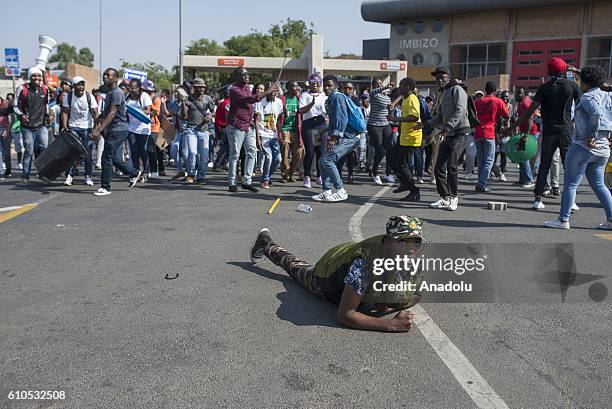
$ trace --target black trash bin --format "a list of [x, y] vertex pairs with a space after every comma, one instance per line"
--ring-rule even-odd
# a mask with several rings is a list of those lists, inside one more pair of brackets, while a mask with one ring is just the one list
[[54, 180], [64, 172], [70, 169], [70, 167], [82, 159], [87, 157], [87, 150], [77, 135], [68, 131], [63, 132], [36, 158], [35, 163], [38, 173], [38, 177], [44, 181], [49, 181]]

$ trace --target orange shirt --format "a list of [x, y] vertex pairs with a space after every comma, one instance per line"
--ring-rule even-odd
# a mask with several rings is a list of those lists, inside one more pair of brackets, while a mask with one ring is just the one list
[[160, 130], [161, 124], [159, 119], [159, 115], [161, 115], [161, 99], [158, 97], [156, 97], [152, 105], [152, 109], [157, 112], [157, 115], [151, 116], [151, 132], [158, 133]]

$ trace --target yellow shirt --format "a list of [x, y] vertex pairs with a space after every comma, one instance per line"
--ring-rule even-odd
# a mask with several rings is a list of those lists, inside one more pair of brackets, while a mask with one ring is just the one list
[[401, 109], [401, 116], [406, 117], [410, 115], [420, 119], [416, 122], [401, 122], [400, 145], [403, 146], [420, 147], [422, 142], [422, 130], [410, 130], [417, 122], [421, 122], [420, 117], [420, 103], [417, 96], [412, 93], [409, 97], [404, 99]]

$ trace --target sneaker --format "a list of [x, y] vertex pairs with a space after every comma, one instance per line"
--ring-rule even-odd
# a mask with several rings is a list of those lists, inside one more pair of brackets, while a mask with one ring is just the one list
[[504, 173], [501, 173], [499, 179], [500, 181], [505, 182], [507, 181], [506, 177]]
[[88, 186], [93, 186], [94, 184], [93, 180], [90, 176], [86, 176], [85, 180], [85, 184]]
[[196, 179], [195, 183], [197, 184], [204, 185], [205, 183], [205, 179], [203, 178], [200, 178]]
[[562, 221], [558, 219], [554, 219], [556, 220], [547, 221], [544, 223], [544, 227], [552, 228], [569, 230], [570, 229], [570, 225], [568, 221]]
[[251, 246], [249, 254], [250, 254], [250, 260], [255, 266], [265, 260], [265, 249], [272, 241], [267, 228], [263, 228], [258, 234]]
[[194, 177], [192, 176], [187, 176], [186, 180], [185, 181], [186, 184], [193, 184], [194, 182]]
[[261, 188], [264, 189], [269, 189], [269, 183], [268, 181], [264, 181], [262, 182], [261, 183]]
[[101, 170], [101, 166], [100, 164], [96, 164], [94, 168], [97, 170]]
[[400, 193], [411, 190], [408, 187], [401, 185], [400, 186], [392, 191], [394, 193]]
[[441, 199], [437, 201], [430, 204], [431, 209], [432, 208], [441, 209], [447, 209], [450, 205], [450, 200], [444, 199], [446, 198], [441, 198]]
[[345, 188], [341, 188], [323, 201], [328, 202], [338, 202], [343, 201], [348, 199], [348, 195], [344, 189]]
[[207, 165], [208, 168], [213, 168], [214, 165], [213, 162], [209, 162]]
[[147, 176], [142, 176], [139, 181], [144, 184], [145, 183], [147, 183], [149, 179]]
[[29, 184], [29, 178], [22, 177], [21, 179], [21, 183], [22, 185], [26, 185]]
[[153, 172], [149, 174], [149, 178], [152, 179], [159, 179], [160, 177], [159, 173], [157, 172]]
[[550, 189], [546, 189], [542, 194], [543, 197], [551, 197], [552, 195], [552, 191]]
[[458, 207], [458, 197], [454, 197], [450, 199], [449, 207], [448, 205], [447, 210], [452, 211], [456, 211]]
[[375, 184], [378, 185], [382, 185], [383, 183], [380, 178], [379, 176], [373, 176], [372, 178]]
[[416, 202], [420, 201], [420, 193], [419, 191], [415, 191], [413, 192], [412, 192], [408, 195], [401, 199], [400, 198], [401, 201], [412, 202]]
[[141, 174], [142, 176], [142, 171], [139, 170], [135, 176], [129, 179], [129, 187], [134, 187], [137, 183], [140, 178]]
[[320, 202], [325, 200], [330, 196], [332, 195], [332, 190], [325, 190], [320, 193], [311, 197], [312, 199], [313, 200], [318, 201]]
[[579, 206], [575, 203], [574, 203], [571, 208], [571, 211], [578, 211], [580, 210]]
[[318, 177], [317, 178], [317, 183], [318, 185], [322, 185], [323, 184], [322, 181], [322, 177], [320, 176]]
[[303, 186], [306, 188], [311, 188], [311, 186], [310, 177], [306, 176], [304, 178]]
[[101, 196], [110, 195], [111, 193], [112, 192], [104, 188], [99, 188], [96, 192], [92, 193], [97, 196]]
[[475, 189], [476, 192], [483, 193], [488, 193], [490, 191], [489, 187], [485, 186], [484, 187], [480, 186], [476, 186]]
[[243, 184], [245, 183], [241, 184], [242, 189], [244, 189], [254, 193], [257, 193], [259, 190], [250, 184]]
[[425, 182], [422, 177], [420, 177], [417, 179], [417, 183], [420, 184], [424, 184]]
[[178, 172], [174, 177], [173, 175], [172, 180], [176, 180], [181, 179], [185, 177], [185, 173], [183, 172]]
[[72, 186], [73, 182], [73, 179], [71, 175], [67, 175], [65, 182], [64, 181], [64, 186]]
[[395, 177], [392, 175], [389, 175], [385, 176], [385, 181], [390, 184], [394, 184], [395, 182]]
[[534, 182], [527, 182], [529, 183], [521, 184], [522, 189], [523, 188], [527, 188], [526, 189], [532, 188], [536, 185], [535, 184]]
[[21, 170], [23, 170], [23, 164], [22, 163], [18, 163], [18, 168]]
[[436, 181], [435, 177], [431, 177], [429, 183], [433, 185], [436, 185]]
[[556, 187], [552, 187], [552, 195], [555, 196], [560, 196], [561, 192], [560, 193], [560, 189], [557, 185]]
[[536, 199], [533, 203], [532, 206], [532, 208], [536, 210], [540, 210], [545, 208], [545, 206], [541, 200]]
[[466, 173], [464, 176], [464, 179], [468, 181], [472, 179], [473, 177], [474, 176], [470, 173]]
[[602, 230], [606, 230], [611, 231], [612, 229], [612, 221], [610, 220], [609, 219], [606, 223], [600, 224], [597, 227], [597, 229]]
[[229, 186], [229, 192], [236, 193], [234, 192], [238, 192], [238, 188], [234, 185], [230, 185], [232, 186]]
[[3, 174], [0, 174], [0, 181], [3, 181], [5, 178]]

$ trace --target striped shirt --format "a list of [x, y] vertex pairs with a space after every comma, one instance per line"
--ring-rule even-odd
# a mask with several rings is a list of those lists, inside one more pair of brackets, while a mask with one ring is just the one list
[[368, 125], [373, 126], [385, 126], [389, 125], [388, 117], [389, 113], [388, 108], [391, 102], [388, 92], [383, 92], [389, 90], [385, 86], [384, 87], [372, 89], [369, 94], [370, 98], [370, 105], [371, 109], [368, 121]]

